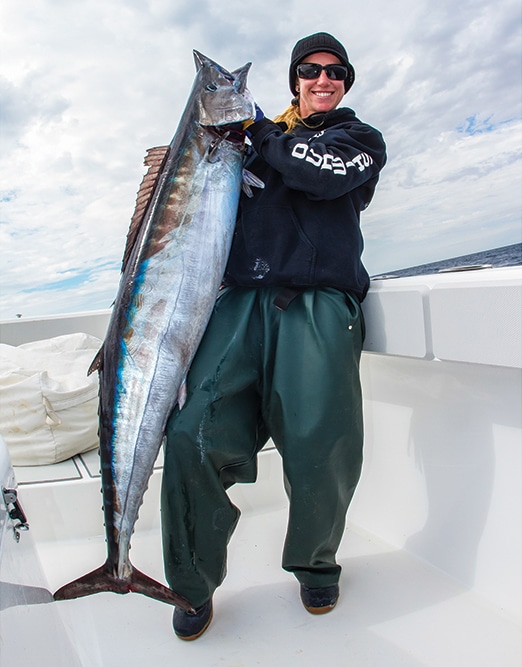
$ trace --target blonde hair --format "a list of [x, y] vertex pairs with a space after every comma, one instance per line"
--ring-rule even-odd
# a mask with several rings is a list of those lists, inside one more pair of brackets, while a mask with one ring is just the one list
[[282, 122], [286, 123], [287, 127], [286, 133], [291, 132], [301, 120], [301, 117], [298, 104], [296, 104], [293, 99], [291, 104], [280, 114], [273, 119], [275, 123]]

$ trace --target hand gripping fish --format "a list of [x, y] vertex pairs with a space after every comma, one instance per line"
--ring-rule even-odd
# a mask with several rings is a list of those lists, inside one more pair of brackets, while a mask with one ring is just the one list
[[194, 50], [197, 73], [188, 102], [170, 146], [150, 150], [145, 163], [149, 168], [139, 193], [124, 256], [121, 280], [104, 344], [89, 370], [99, 370], [100, 382], [99, 424], [101, 471], [107, 550], [107, 560], [101, 567], [62, 587], [53, 595], [56, 600], [75, 598], [103, 591], [122, 593], [133, 591], [190, 610], [190, 604], [170, 589], [145, 575], [133, 566], [129, 558], [130, 541], [138, 514], [161, 444], [167, 420], [176, 403], [183, 404], [184, 379], [210, 317], [225, 269], [234, 228], [242, 180], [244, 135], [227, 131], [227, 127], [255, 116], [254, 101], [245, 84], [250, 63], [231, 73]]

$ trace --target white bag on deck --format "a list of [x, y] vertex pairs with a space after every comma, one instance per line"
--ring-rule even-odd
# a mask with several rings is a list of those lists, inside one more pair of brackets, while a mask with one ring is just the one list
[[77, 333], [15, 346], [0, 343], [0, 432], [7, 444], [13, 465], [18, 466], [42, 465], [55, 463], [98, 447], [98, 372], [87, 376], [87, 371], [102, 342], [98, 338], [82, 333]]

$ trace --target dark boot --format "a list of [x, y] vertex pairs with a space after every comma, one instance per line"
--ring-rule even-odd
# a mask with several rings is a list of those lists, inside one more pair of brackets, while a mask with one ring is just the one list
[[213, 610], [212, 599], [211, 599], [195, 610], [195, 613], [186, 612], [178, 607], [175, 608], [173, 616], [173, 625], [175, 633], [180, 639], [187, 641], [195, 640], [203, 634], [210, 624], [213, 614]]
[[330, 612], [334, 608], [337, 603], [339, 595], [339, 588], [338, 584], [317, 588], [310, 588], [301, 583], [300, 592], [301, 600], [306, 610], [313, 614], [322, 614]]

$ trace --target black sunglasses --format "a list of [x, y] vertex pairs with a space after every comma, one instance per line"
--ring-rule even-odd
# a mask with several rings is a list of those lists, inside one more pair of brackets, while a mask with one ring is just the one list
[[299, 78], [311, 80], [319, 78], [323, 69], [326, 73], [327, 77], [331, 80], [346, 80], [348, 76], [348, 68], [342, 65], [335, 64], [331, 64], [323, 66], [315, 63], [305, 63], [297, 66], [296, 71]]

